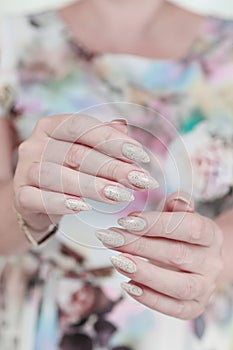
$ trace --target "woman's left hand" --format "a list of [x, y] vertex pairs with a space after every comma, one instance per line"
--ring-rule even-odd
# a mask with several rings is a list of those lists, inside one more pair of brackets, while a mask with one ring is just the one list
[[[162, 313], [182, 319], [192, 319], [200, 315], [204, 310], [211, 296], [215, 290], [217, 281], [223, 266], [221, 254], [223, 240], [221, 231], [214, 221], [194, 212], [193, 203], [185, 204], [187, 195], [185, 194], [178, 198], [176, 193], [168, 198], [163, 212], [152, 212], [134, 213], [119, 220], [119, 224], [126, 229], [112, 228], [108, 230], [97, 230], [97, 237], [109, 248], [124, 253], [113, 257], [111, 261], [118, 271], [131, 279], [129, 283], [122, 283], [122, 287], [139, 302]], [[148, 259], [140, 259], [139, 257]]]

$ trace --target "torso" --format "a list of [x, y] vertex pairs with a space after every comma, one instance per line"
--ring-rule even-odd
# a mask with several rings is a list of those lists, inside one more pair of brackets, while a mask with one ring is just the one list
[[[53, 242], [51, 247], [38, 256], [30, 255], [8, 262], [5, 266], [6, 280], [1, 280], [3, 315], [12, 328], [12, 334], [1, 326], [0, 347], [6, 349], [11, 337], [16, 330], [19, 316], [23, 327], [21, 342], [27, 334], [28, 344], [20, 348], [24, 350], [45, 349], [45, 343], [49, 344], [48, 349], [57, 349], [57, 334], [61, 339], [73, 332], [87, 334], [95, 342], [93, 324], [101, 316], [116, 326], [117, 330], [106, 349], [116, 346], [127, 346], [131, 350], [155, 350], [155, 346], [160, 350], [174, 349], [183, 350], [230, 349], [232, 322], [232, 292], [221, 291], [203, 316], [192, 322], [183, 323], [155, 313], [126, 298], [118, 300], [121, 294], [119, 284], [121, 277], [114, 274], [107, 259], [113, 253], [101, 248], [92, 232], [98, 227], [115, 225], [116, 218], [132, 211], [155, 207], [165, 194], [177, 189], [180, 182], [185, 190], [190, 190], [192, 183], [198, 210], [205, 215], [213, 216], [232, 205], [232, 163], [233, 107], [232, 103], [233, 79], [233, 49], [232, 45], [233, 31], [233, 22], [207, 19], [194, 45], [180, 60], [156, 60], [124, 55], [99, 55], [87, 61], [77, 48], [70, 44], [70, 34], [59, 19], [53, 13], [30, 18], [5, 19], [4, 25], [5, 33], [13, 46], [7, 48], [13, 50], [4, 54], [15, 59], [14, 67], [17, 78], [17, 96], [15, 107], [19, 114], [14, 121], [23, 140], [28, 136], [39, 118], [53, 114], [84, 112], [106, 121], [119, 117], [128, 119], [132, 136], [141, 141], [154, 156], [150, 170], [161, 182], [160, 190], [153, 191], [148, 198], [140, 193], [130, 207], [110, 207], [96, 203], [91, 218], [88, 213], [64, 218], [59, 239], [72, 249], [68, 252], [64, 252], [59, 241]], [[20, 294], [18, 290], [19, 280], [23, 283]], [[12, 304], [19, 313], [12, 315]], [[85, 302], [80, 302], [82, 294], [86, 296]], [[15, 292], [8, 296], [8, 288]], [[82, 255], [85, 263], [79, 264]], [[167, 336], [171, 332], [178, 337]], [[95, 343], [94, 350], [100, 349]], [[174, 166], [174, 158], [179, 171]]]

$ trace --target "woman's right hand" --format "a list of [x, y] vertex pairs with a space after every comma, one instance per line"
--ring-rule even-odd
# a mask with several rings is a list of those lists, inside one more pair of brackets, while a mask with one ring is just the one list
[[39, 120], [31, 136], [19, 146], [19, 157], [14, 179], [15, 206], [28, 224], [36, 230], [47, 227], [51, 222], [58, 222], [62, 215], [91, 209], [90, 205], [83, 201], [81, 197], [108, 203], [133, 200], [133, 196], [126, 188], [141, 190], [156, 188], [158, 184], [149, 174], [133, 162], [149, 163], [149, 156], [143, 149], [140, 143], [129, 137], [125, 131], [126, 126], [118, 123], [104, 123], [90, 116], [75, 114], [77, 115], [56, 115]]

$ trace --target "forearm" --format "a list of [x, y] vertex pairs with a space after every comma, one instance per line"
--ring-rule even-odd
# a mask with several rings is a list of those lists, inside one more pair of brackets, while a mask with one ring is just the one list
[[0, 184], [0, 255], [5, 255], [21, 253], [29, 248], [29, 244], [21, 231], [17, 221], [16, 215], [14, 211], [13, 204], [13, 184], [11, 179], [7, 181], [1, 181]]
[[[13, 180], [6, 181], [1, 181], [0, 184], [0, 255], [20, 254], [28, 250], [31, 246], [22, 231], [17, 221], [16, 214], [14, 207], [14, 199], [13, 184]], [[44, 237], [44, 236], [48, 228], [40, 230], [41, 232], [30, 230], [30, 232], [35, 239], [39, 240]]]
[[220, 284], [223, 283], [229, 283], [233, 281], [233, 253], [232, 255], [233, 247], [233, 209], [231, 209], [217, 217], [215, 221], [221, 229], [223, 233], [223, 240], [224, 238], [223, 247], [223, 260], [224, 266], [222, 274], [220, 280]]

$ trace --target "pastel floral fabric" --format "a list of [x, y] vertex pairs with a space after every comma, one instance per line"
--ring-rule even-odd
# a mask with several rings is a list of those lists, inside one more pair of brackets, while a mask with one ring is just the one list
[[73, 39], [71, 34], [54, 13], [46, 13], [37, 16], [2, 18], [0, 23], [2, 64], [0, 82], [1, 88], [8, 85], [15, 89], [15, 97], [11, 110], [11, 118], [22, 140], [29, 136], [39, 118], [59, 113], [86, 113], [106, 121], [121, 117], [128, 119], [131, 135], [144, 144], [151, 156], [151, 162], [147, 169], [159, 180], [160, 188], [149, 193], [135, 193], [136, 200], [126, 207], [122, 205], [110, 206], [92, 202], [95, 211], [63, 218], [60, 234], [45, 249], [0, 261], [0, 349], [9, 350], [90, 350], [183, 350], [229, 350], [233, 348], [233, 321], [232, 317], [233, 291], [231, 287], [218, 291], [211, 301], [205, 313], [192, 322], [179, 321], [147, 309], [125, 296], [118, 285], [124, 278], [115, 273], [107, 258], [113, 253], [103, 249], [93, 234], [97, 228], [116, 224], [116, 219], [135, 210], [155, 209], [167, 193], [177, 190], [186, 190], [195, 197], [197, 211], [212, 218], [233, 205], [232, 189], [233, 183], [233, 21], [226, 21], [213, 18], [207, 18], [198, 38], [186, 56], [180, 61], [160, 61], [125, 55], [92, 55]]

